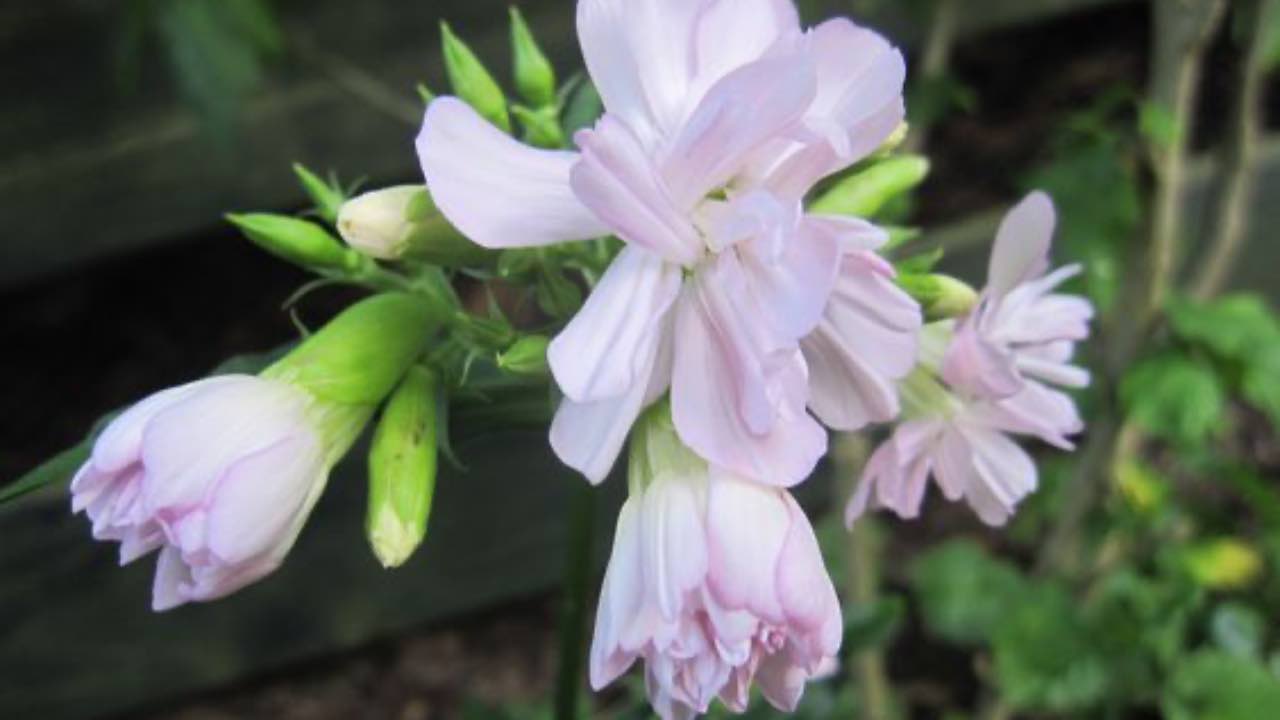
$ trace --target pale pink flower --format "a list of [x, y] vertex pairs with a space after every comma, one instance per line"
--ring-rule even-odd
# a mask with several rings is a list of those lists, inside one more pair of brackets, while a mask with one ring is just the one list
[[1009, 435], [1031, 435], [1067, 451], [1074, 448], [1068, 436], [1081, 432], [1084, 425], [1071, 398], [1048, 384], [1072, 387], [1088, 385], [1088, 372], [1070, 363], [1076, 342], [1087, 338], [1093, 309], [1085, 298], [1050, 292], [1080, 269], [1071, 265], [1046, 275], [1054, 217], [1052, 202], [1039, 192], [1029, 195], [1004, 218], [993, 246], [987, 286], [973, 311], [954, 325], [941, 322], [927, 329], [921, 352], [922, 365], [900, 386], [906, 404], [904, 420], [870, 458], [845, 514], [850, 525], [869, 505], [888, 508], [906, 519], [917, 516], [931, 475], [949, 500], [965, 499], [984, 522], [997, 526], [1007, 521], [1018, 503], [1037, 486], [1036, 464]]
[[667, 419], [666, 439], [655, 441], [653, 431], [638, 440], [642, 459], [632, 458], [632, 493], [621, 512], [599, 606], [591, 652], [590, 675], [593, 688], [600, 689], [622, 675], [638, 658], [644, 661], [649, 700], [662, 718], [689, 718], [706, 711], [717, 696], [733, 711], [745, 711], [753, 681], [771, 704], [783, 710], [794, 710], [807, 681], [831, 670], [843, 634], [839, 605], [808, 519], [787, 491], [753, 482], [713, 469], [680, 445]]
[[[850, 165], [876, 149], [902, 121], [903, 60], [883, 38], [841, 19], [804, 32], [789, 0], [579, 0], [578, 30], [588, 70], [606, 106], [603, 119], [574, 138], [581, 152], [539, 150], [513, 141], [456, 98], [440, 98], [429, 106], [417, 145], [428, 187], [444, 215], [472, 240], [487, 247], [521, 247], [616, 235], [627, 244], [549, 352], [551, 368], [566, 398], [552, 426], [552, 445], [563, 460], [597, 482], [607, 474], [640, 410], [670, 389], [677, 428], [685, 442], [706, 459], [756, 481], [789, 486], [806, 477], [826, 449], [826, 433], [808, 411], [810, 390], [851, 383], [859, 406], [855, 410], [813, 409], [834, 425], [849, 426], [889, 416], [893, 404], [882, 389], [909, 366], [911, 301], [883, 286], [887, 271], [862, 254], [877, 246], [874, 229], [858, 221], [808, 216], [801, 199], [817, 180]], [[883, 347], [846, 334], [862, 324], [894, 337]], [[828, 320], [812, 351], [799, 343]], [[821, 372], [812, 372], [806, 357], [824, 352]], [[882, 314], [859, 303], [890, 301]]]
[[951, 386], [984, 397], [1007, 397], [1019, 391], [1028, 377], [1068, 387], [1083, 387], [1090, 381], [1087, 371], [1070, 363], [1075, 343], [1087, 338], [1093, 313], [1092, 305], [1082, 297], [1051, 292], [1061, 283], [1080, 272], [1080, 265], [1070, 265], [1045, 275], [1055, 218], [1052, 202], [1043, 192], [1032, 192], [1004, 218], [993, 245], [987, 284], [974, 310], [960, 322], [942, 365], [943, 376]]
[[207, 379], [156, 393], [131, 407], [108, 425], [93, 445], [92, 455], [72, 480], [73, 511], [87, 513], [96, 539], [119, 541], [121, 565], [160, 549], [153, 591], [153, 608], [160, 612], [191, 601], [211, 600], [228, 594], [271, 573], [288, 553], [326, 482], [330, 457], [319, 436], [309, 394], [288, 384], [250, 376], [232, 375]]

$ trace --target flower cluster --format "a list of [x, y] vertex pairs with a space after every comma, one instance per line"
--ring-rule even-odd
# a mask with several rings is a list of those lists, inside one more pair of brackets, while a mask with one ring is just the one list
[[[944, 275], [901, 275], [886, 252], [890, 233], [839, 203], [810, 202], [836, 174], [877, 164], [904, 133], [904, 57], [880, 35], [840, 18], [803, 29], [791, 0], [578, 0], [577, 27], [585, 61], [604, 113], [565, 150], [553, 73], [522, 24], [517, 27], [517, 85], [536, 107], [509, 106], [497, 85], [446, 27], [446, 59], [458, 96], [431, 99], [415, 145], [427, 185], [389, 188], [350, 201], [304, 170], [301, 177], [348, 245], [297, 217], [231, 216], [253, 241], [328, 278], [396, 289], [357, 304], [260, 375], [223, 376], [160, 392], [126, 411], [102, 432], [72, 486], [74, 511], [88, 513], [96, 538], [119, 541], [122, 563], [160, 549], [153, 604], [157, 610], [223, 596], [272, 572], [292, 547], [332, 468], [381, 406], [386, 406], [373, 441], [368, 534], [386, 566], [402, 564], [423, 539], [435, 480], [437, 404], [442, 360], [493, 352], [498, 372], [554, 379], [562, 395], [549, 431], [554, 453], [594, 484], [604, 481], [629, 443], [629, 497], [621, 512], [596, 619], [589, 677], [598, 690], [643, 659], [650, 701], [665, 720], [706, 713], [715, 698], [735, 712], [745, 712], [753, 685], [778, 709], [794, 710], [808, 681], [835, 668], [843, 629], [839, 603], [809, 520], [790, 493], [827, 452], [828, 435], [892, 423], [889, 437], [871, 456], [846, 511], [849, 524], [870, 507], [889, 508], [905, 519], [918, 515], [931, 476], [949, 500], [965, 499], [984, 523], [1003, 524], [1037, 483], [1036, 464], [1011, 436], [1029, 436], [1066, 450], [1083, 424], [1066, 389], [1085, 386], [1089, 375], [1070, 361], [1093, 316], [1087, 300], [1054, 292], [1078, 267], [1046, 273], [1055, 212], [1047, 196], [1033, 192], [1006, 217], [995, 239], [986, 288], [979, 293]], [[495, 252], [587, 242], [599, 250], [589, 295], [555, 337], [519, 336], [513, 325], [468, 314], [439, 268], [502, 267]], [[579, 289], [567, 280], [555, 308], [578, 308]], [[509, 111], [525, 125], [527, 144], [512, 138]]]

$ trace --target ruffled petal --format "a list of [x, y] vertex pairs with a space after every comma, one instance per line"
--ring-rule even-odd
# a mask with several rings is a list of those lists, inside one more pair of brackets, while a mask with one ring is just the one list
[[776, 568], [786, 543], [792, 520], [781, 491], [744, 480], [725, 473], [714, 474], [708, 491], [707, 510], [708, 554], [708, 581], [714, 597], [726, 609], [747, 611], [780, 626], [785, 620], [785, 611], [779, 596]]
[[669, 308], [679, 293], [682, 279], [681, 269], [642, 249], [627, 247], [617, 256], [580, 310], [564, 330], [552, 341], [548, 350], [548, 360], [559, 387], [573, 402], [584, 403], [620, 396], [646, 371]]
[[1048, 256], [1053, 229], [1056, 222], [1054, 208], [1051, 200], [1045, 193], [1037, 191], [1030, 194], [1009, 212], [1002, 221], [993, 245], [988, 274], [987, 291], [994, 300], [1003, 297], [1019, 285], [1044, 273], [1048, 266]]
[[621, 648], [621, 641], [627, 626], [639, 615], [644, 593], [638, 512], [639, 500], [632, 499], [625, 503], [618, 517], [613, 547], [600, 596], [590, 654], [589, 671], [592, 689], [600, 690], [622, 675], [635, 661], [638, 653]]
[[570, 187], [570, 171], [578, 160], [578, 153], [537, 149], [521, 144], [484, 120], [468, 105], [453, 97], [441, 97], [429, 105], [416, 145], [423, 173], [435, 204], [456, 228], [477, 244], [492, 248], [537, 246], [572, 240], [581, 240], [608, 235], [611, 230], [580, 201]]
[[[781, 40], [798, 37], [800, 33], [799, 17], [791, 0], [711, 0], [702, 11], [698, 19], [695, 38], [696, 64], [693, 94], [700, 97], [702, 92], [734, 70], [763, 57], [777, 46]], [[726, 42], [726, 38], [732, 38], [732, 42]]]

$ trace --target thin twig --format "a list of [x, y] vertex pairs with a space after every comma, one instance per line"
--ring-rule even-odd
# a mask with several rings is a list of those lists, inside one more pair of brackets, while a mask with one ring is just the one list
[[399, 93], [377, 77], [339, 55], [323, 50], [307, 40], [301, 39], [294, 42], [297, 54], [303, 61], [322, 72], [340, 89], [365, 103], [371, 108], [394, 120], [416, 128], [421, 122], [424, 108], [417, 99], [407, 93]]
[[1265, 37], [1280, 4], [1277, 0], [1240, 0], [1236, 11], [1245, 34], [1242, 47], [1243, 52], [1234, 81], [1234, 102], [1229, 123], [1230, 135], [1224, 148], [1218, 183], [1221, 191], [1210, 249], [1192, 286], [1192, 295], [1199, 300], [1209, 299], [1221, 290], [1234, 266], [1246, 236], [1250, 207], [1256, 187], [1259, 137], [1261, 133], [1261, 110], [1265, 64]]
[[[924, 87], [946, 76], [950, 62], [956, 31], [959, 3], [955, 0], [935, 0], [928, 32], [924, 42], [916, 83], [918, 87]], [[928, 140], [929, 126], [913, 127], [903, 147], [908, 152], [923, 153]]]
[[573, 478], [574, 487], [571, 492], [569, 527], [559, 621], [559, 661], [555, 699], [555, 719], [560, 720], [578, 720], [582, 715], [578, 704], [583, 690], [585, 644], [591, 585], [596, 494], [593, 487], [577, 478]]

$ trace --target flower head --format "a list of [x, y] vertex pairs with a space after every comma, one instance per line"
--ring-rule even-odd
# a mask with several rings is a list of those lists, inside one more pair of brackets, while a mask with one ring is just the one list
[[96, 539], [119, 541], [122, 565], [157, 549], [161, 550], [154, 586], [153, 609], [166, 610], [191, 601], [204, 601], [222, 597], [274, 571], [287, 554], [325, 483], [332, 458], [322, 421], [309, 394], [289, 384], [250, 376], [233, 375], [207, 379], [156, 393], [118, 416], [95, 441], [91, 457], [72, 481], [73, 510], [87, 513]]
[[[801, 200], [816, 181], [865, 157], [890, 136], [902, 121], [902, 56], [879, 35], [839, 19], [804, 32], [788, 0], [579, 0], [578, 28], [586, 64], [607, 111], [597, 124], [574, 137], [581, 152], [539, 150], [517, 143], [455, 98], [438, 98], [428, 109], [417, 146], [428, 185], [441, 211], [476, 243], [491, 247], [531, 246], [617, 234], [626, 244], [578, 314], [551, 344], [547, 359], [565, 398], [552, 429], [552, 444], [563, 460], [597, 482], [608, 472], [640, 410], [670, 390], [675, 426], [685, 444], [716, 465], [758, 482], [788, 486], [805, 478], [826, 449], [826, 434], [810, 412], [812, 386], [855, 384], [856, 409], [811, 408], [840, 427], [890, 418], [893, 402], [884, 390], [909, 369], [919, 310], [910, 299], [885, 285], [892, 272], [863, 255], [883, 242], [883, 233], [863, 222], [805, 214]], [[862, 326], [892, 338], [879, 349], [851, 334]], [[812, 350], [801, 346], [827, 320]], [[813, 353], [823, 353], [821, 371], [812, 372]], [[887, 305], [867, 307], [868, 299], [886, 299]]]
[[831, 667], [840, 643], [842, 627], [838, 602], [806, 516], [786, 490], [764, 486], [710, 467], [680, 443], [665, 405], [650, 411], [636, 428], [631, 461], [631, 494], [619, 517], [614, 547], [602, 592], [591, 653], [591, 683], [597, 690], [616, 679], [638, 659], [644, 659], [650, 700], [663, 718], [687, 718], [705, 711], [716, 696], [734, 711], [745, 711], [753, 681], [774, 706], [794, 710], [807, 680]]
[[867, 462], [859, 487], [846, 508], [846, 522], [851, 524], [868, 506], [887, 507], [906, 519], [917, 515], [931, 476], [949, 500], [965, 499], [986, 524], [1004, 524], [1022, 499], [1037, 487], [1037, 471], [1033, 460], [1009, 435], [1030, 435], [1063, 449], [1074, 449], [1069, 437], [1084, 429], [1072, 398], [1051, 385], [1078, 387], [1088, 384], [1087, 371], [1070, 364], [1076, 342], [1087, 338], [1093, 307], [1083, 298], [1050, 292], [1079, 269], [1073, 265], [1045, 275], [1054, 217], [1052, 204], [1044, 193], [1033, 193], [1012, 210], [1002, 223], [993, 249], [988, 282], [973, 310], [957, 322], [945, 321], [928, 325], [922, 333], [920, 366], [899, 385], [904, 419]]

